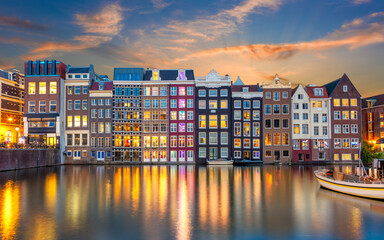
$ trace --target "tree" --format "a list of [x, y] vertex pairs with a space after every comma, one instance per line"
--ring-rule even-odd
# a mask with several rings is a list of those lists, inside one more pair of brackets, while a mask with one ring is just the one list
[[361, 159], [364, 165], [370, 165], [372, 164], [372, 160], [374, 156], [373, 155], [372, 150], [374, 145], [369, 143], [365, 141], [363, 142], [363, 146], [361, 150]]

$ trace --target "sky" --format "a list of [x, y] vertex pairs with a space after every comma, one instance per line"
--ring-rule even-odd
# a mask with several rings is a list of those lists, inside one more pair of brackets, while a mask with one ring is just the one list
[[339, 78], [346, 72], [363, 97], [384, 93], [384, 0], [378, 0], [181, 0], [131, 0], [127, 1], [73, 0], [60, 1], [34, 0], [0, 0], [0, 69], [18, 69], [24, 72], [23, 63], [28, 60], [56, 59], [72, 66], [84, 66], [93, 64], [97, 73], [106, 74], [113, 78], [113, 67], [137, 67], [165, 69], [194, 69], [196, 76], [205, 76], [212, 68], [222, 75], [229, 74], [234, 82], [239, 76], [245, 84], [252, 84], [270, 82], [277, 73], [281, 79], [291, 82], [293, 86], [300, 84], [316, 84], [321, 85]]

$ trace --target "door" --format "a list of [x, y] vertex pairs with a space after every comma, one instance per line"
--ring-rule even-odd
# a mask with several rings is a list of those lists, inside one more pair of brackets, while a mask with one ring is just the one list
[[304, 161], [304, 154], [300, 153], [299, 156], [299, 161]]
[[212, 148], [209, 148], [209, 158], [210, 160], [214, 160], [218, 158], [218, 148], [214, 147], [210, 147]]
[[276, 161], [280, 161], [280, 151], [274, 151], [274, 160]]
[[244, 151], [244, 160], [250, 160], [250, 151]]
[[47, 146], [53, 147], [54, 145], [55, 147], [56, 137], [48, 137], [47, 140]]

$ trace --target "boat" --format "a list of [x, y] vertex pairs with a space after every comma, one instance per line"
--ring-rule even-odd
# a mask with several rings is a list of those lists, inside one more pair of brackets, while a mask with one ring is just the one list
[[208, 160], [206, 161], [207, 165], [233, 165], [234, 160], [233, 162], [233, 160], [221, 159], [217, 159], [215, 160]]
[[372, 177], [367, 174], [357, 175], [346, 174], [341, 172], [336, 172], [332, 170], [326, 169], [315, 170], [314, 173], [321, 186], [328, 189], [339, 192], [356, 196], [375, 199], [384, 199], [384, 181], [376, 179]]

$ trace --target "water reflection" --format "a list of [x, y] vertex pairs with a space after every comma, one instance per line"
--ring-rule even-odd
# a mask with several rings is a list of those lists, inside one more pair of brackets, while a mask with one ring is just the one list
[[[384, 219], [384, 202], [353, 197], [319, 188], [313, 174], [316, 167], [300, 166], [211, 167], [187, 166], [67, 166], [55, 168], [34, 169], [10, 173], [0, 173], [0, 239], [69, 239], [74, 238], [91, 239], [186, 239], [281, 238], [328, 238], [349, 239], [379, 236], [383, 233], [381, 225]], [[337, 170], [350, 172], [355, 170], [350, 166], [336, 166]]]

